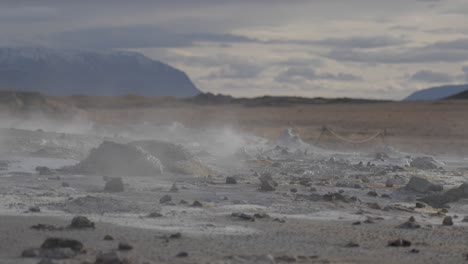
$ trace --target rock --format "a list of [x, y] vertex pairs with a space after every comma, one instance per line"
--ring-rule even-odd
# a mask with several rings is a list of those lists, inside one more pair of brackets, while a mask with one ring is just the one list
[[171, 187], [169, 191], [170, 192], [175, 193], [179, 191], [179, 190], [175, 183], [171, 186]]
[[337, 201], [345, 202], [346, 203], [353, 202], [357, 201], [356, 197], [349, 197], [338, 192], [333, 193], [329, 192], [329, 193], [322, 196], [322, 198], [326, 201], [334, 202]]
[[41, 259], [37, 264], [55, 264], [57, 263], [52, 260], [47, 258], [43, 258], [45, 259]]
[[32, 206], [34, 207], [30, 207], [28, 210], [29, 212], [36, 213], [41, 212], [41, 209], [37, 206]]
[[462, 220], [462, 222], [468, 222], [468, 216], [465, 216]]
[[118, 247], [119, 250], [124, 251], [128, 251], [133, 249], [133, 246], [126, 242], [119, 242]]
[[251, 215], [243, 213], [232, 213], [231, 216], [235, 218], [237, 218], [241, 220], [250, 221], [255, 221], [255, 217]]
[[165, 196], [161, 197], [159, 202], [161, 203], [159, 204], [164, 204], [168, 203], [172, 201], [172, 197], [169, 195], [163, 195]]
[[387, 179], [385, 186], [388, 188], [392, 188], [394, 185], [394, 181], [391, 179]]
[[60, 231], [64, 229], [65, 228], [59, 227], [57, 227], [53, 225], [43, 224], [38, 224], [31, 226], [31, 230], [32, 229], [39, 231]]
[[378, 195], [378, 193], [374, 191], [370, 191], [366, 194], [369, 196], [373, 197], [377, 197]]
[[156, 218], [163, 217], [163, 215], [161, 213], [157, 212], [153, 212], [151, 213], [150, 213], [146, 216], [149, 218]]
[[278, 262], [279, 263], [290, 263], [295, 262], [297, 261], [296, 257], [292, 256], [289, 256], [286, 255], [282, 256], [278, 256], [274, 257], [274, 261], [275, 261], [274, 263]]
[[62, 187], [70, 187], [70, 184], [66, 182], [62, 182]]
[[383, 208], [377, 203], [368, 203], [368, 207], [371, 209], [377, 210], [381, 210]]
[[418, 208], [425, 208], [427, 205], [425, 203], [421, 202], [416, 202], [415, 207]]
[[125, 258], [121, 258], [117, 253], [118, 252], [111, 251], [113, 252], [104, 253], [100, 252], [97, 256], [95, 262], [95, 264], [130, 264], [130, 262], [129, 260]]
[[291, 187], [290, 192], [295, 193], [299, 192], [298, 191], [296, 188], [292, 188]]
[[40, 175], [53, 175], [53, 173], [51, 169], [47, 167], [43, 166], [39, 166], [35, 168], [35, 172], [36, 170], [39, 174]]
[[441, 194], [430, 195], [420, 199], [418, 200], [420, 201], [430, 205], [433, 207], [438, 208], [442, 208], [447, 205], [446, 204], [455, 202], [461, 199], [465, 199], [468, 198], [468, 183], [463, 183], [457, 188], [451, 189]]
[[235, 178], [231, 176], [230, 176], [226, 178], [226, 184], [237, 184], [237, 182], [236, 178]]
[[439, 192], [443, 190], [443, 186], [441, 185], [434, 184], [423, 178], [417, 176], [413, 176], [408, 183], [405, 188], [409, 190], [410, 190], [421, 193], [435, 192]]
[[273, 162], [271, 166], [277, 168], [281, 167], [281, 163], [279, 162]]
[[402, 239], [398, 239], [390, 241], [388, 243], [389, 248], [390, 247], [410, 247], [412, 243], [410, 241]]
[[77, 216], [73, 218], [71, 222], [70, 228], [75, 229], [83, 229], [90, 228], [94, 229], [95, 227], [95, 223], [90, 220], [86, 217], [82, 216]]
[[192, 203], [191, 207], [203, 207], [203, 204], [200, 202], [196, 200]]
[[417, 157], [410, 162], [410, 167], [417, 168], [417, 169], [426, 170], [437, 169], [444, 166], [444, 164], [439, 161], [438, 161], [431, 157]]
[[76, 252], [81, 252], [83, 248], [83, 244], [80, 241], [72, 239], [62, 238], [47, 238], [43, 243], [41, 246], [41, 249], [45, 249], [64, 248], [68, 248]]
[[266, 192], [271, 191], [275, 191], [277, 186], [278, 186], [278, 183], [273, 180], [270, 174], [264, 174], [259, 178], [260, 182], [260, 186], [259, 190], [262, 191]]
[[413, 216], [411, 216], [408, 221], [398, 226], [399, 228], [412, 229], [416, 229], [421, 227], [420, 224], [418, 224]]
[[350, 242], [345, 245], [345, 246], [349, 248], [353, 248], [360, 247], [360, 245], [358, 243], [350, 241]]
[[453, 220], [451, 216], [446, 216], [443, 220], [442, 224], [445, 226], [450, 226], [454, 225], [454, 224]]
[[412, 249], [411, 248], [410, 253], [416, 254], [420, 252], [420, 250], [416, 249]]
[[188, 253], [183, 251], [181, 252], [179, 252], [176, 256], [176, 257], [181, 258], [183, 258], [188, 257]]
[[103, 239], [103, 240], [108, 241], [112, 241], [115, 239], [110, 235], [105, 235]]
[[123, 192], [124, 190], [124, 186], [122, 178], [118, 177], [114, 178], [111, 178], [107, 180], [105, 185], [104, 190], [108, 192]]

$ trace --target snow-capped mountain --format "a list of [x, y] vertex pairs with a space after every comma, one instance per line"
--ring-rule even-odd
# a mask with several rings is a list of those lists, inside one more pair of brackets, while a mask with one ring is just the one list
[[200, 92], [185, 73], [166, 64], [148, 58], [138, 53], [118, 51], [99, 52], [91, 51], [56, 49], [37, 47], [0, 47], [0, 90], [25, 91], [35, 91], [50, 95], [106, 95], [110, 96], [132, 94], [148, 96], [164, 96], [187, 97], [196, 95]]

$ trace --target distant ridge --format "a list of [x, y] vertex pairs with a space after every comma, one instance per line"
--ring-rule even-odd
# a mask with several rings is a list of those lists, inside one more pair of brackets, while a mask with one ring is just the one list
[[462, 92], [455, 95], [453, 95], [445, 99], [461, 100], [468, 99], [468, 90], [466, 90]]
[[76, 50], [67, 50], [37, 47], [0, 47], [0, 90], [39, 92], [46, 95], [79, 95], [106, 96], [119, 96], [129, 94], [135, 94], [145, 96], [159, 96], [190, 97], [199, 94], [200, 92], [185, 73], [166, 64], [146, 57], [138, 53], [131, 52], [113, 51], [100, 52]]
[[468, 84], [463, 84], [465, 85], [449, 85], [430, 88], [418, 91], [405, 98], [404, 101], [414, 101], [433, 100], [437, 100], [444, 99], [462, 92], [468, 90]]

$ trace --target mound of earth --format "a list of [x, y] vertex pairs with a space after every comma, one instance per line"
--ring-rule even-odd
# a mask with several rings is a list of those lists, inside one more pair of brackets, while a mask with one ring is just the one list
[[97, 148], [92, 149], [88, 157], [75, 166], [70, 169], [74, 172], [89, 175], [120, 176], [151, 176], [160, 175], [163, 171], [160, 161], [155, 157], [141, 148], [139, 147], [128, 144], [122, 144], [109, 141], [105, 141]]
[[167, 142], [151, 140], [145, 141], [136, 141], [125, 144], [117, 143], [109, 141], [105, 141], [97, 148], [92, 149], [89, 155], [82, 161], [75, 166], [62, 169], [65, 171], [88, 175], [96, 175], [120, 177], [131, 176], [153, 176], [160, 175], [165, 171], [182, 174], [190, 174], [204, 176], [216, 174], [213, 170], [199, 161], [193, 159], [191, 154], [186, 151], [182, 146]]

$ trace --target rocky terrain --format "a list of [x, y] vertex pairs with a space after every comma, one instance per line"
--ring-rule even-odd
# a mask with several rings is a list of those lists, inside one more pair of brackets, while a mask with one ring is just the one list
[[0, 263], [296, 263], [375, 263], [376, 258], [383, 263], [461, 263], [466, 261], [468, 252], [464, 245], [468, 233], [467, 182], [467, 160], [461, 157], [435, 156], [413, 152], [404, 152], [381, 141], [374, 141], [361, 151], [335, 150], [307, 142], [295, 128], [284, 129], [274, 140], [234, 129], [219, 127], [187, 127], [179, 123], [155, 125], [134, 123], [130, 126], [110, 124], [70, 130], [23, 127], [0, 129], [0, 230], [2, 237], [0, 244]]

